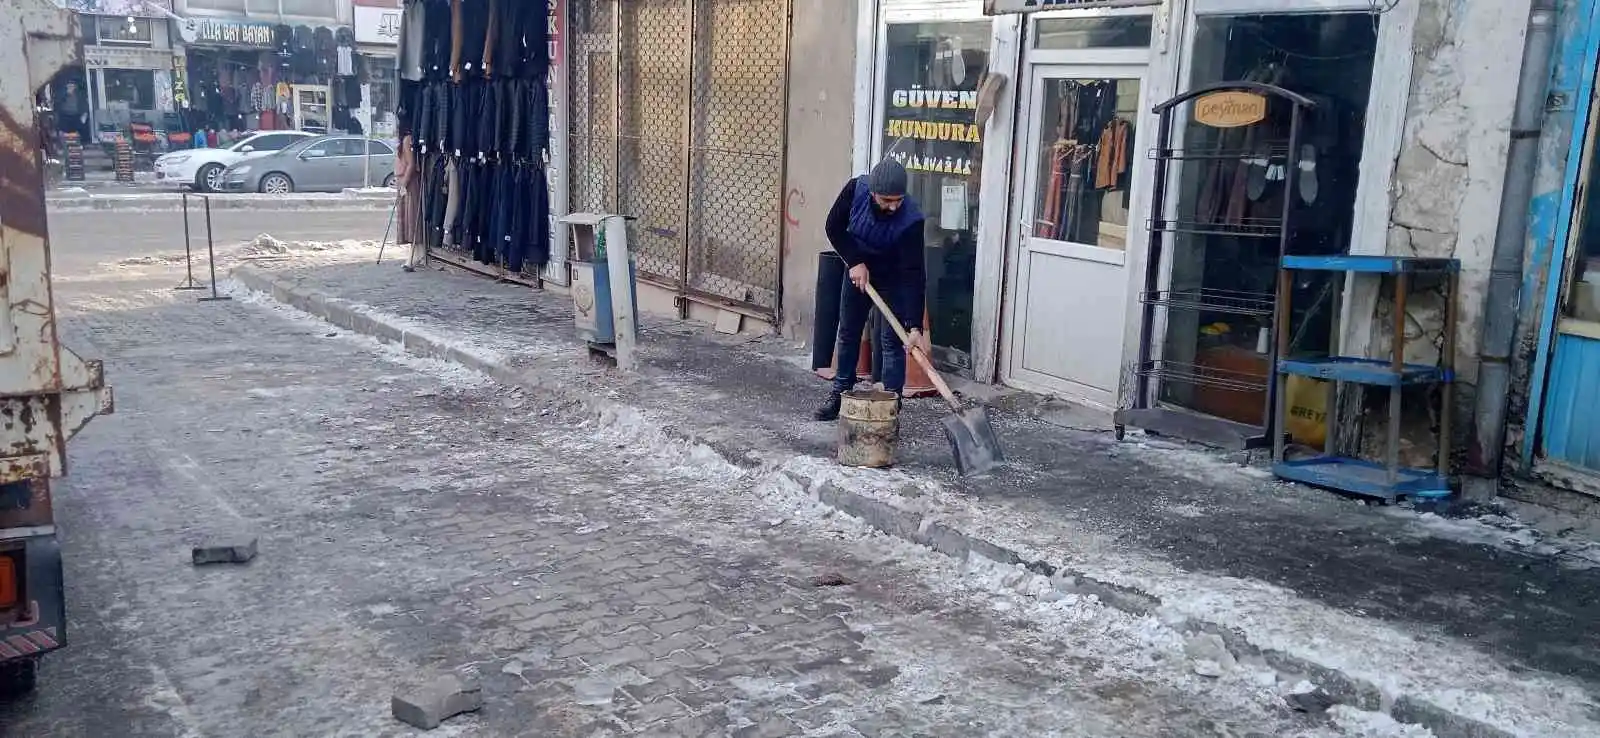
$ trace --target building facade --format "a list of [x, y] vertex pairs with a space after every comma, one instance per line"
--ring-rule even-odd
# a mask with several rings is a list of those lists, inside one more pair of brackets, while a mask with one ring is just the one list
[[[926, 215], [928, 323], [939, 363], [961, 375], [1059, 396], [1110, 411], [1161, 407], [1198, 419], [1196, 439], [1230, 445], [1266, 431], [1274, 284], [1279, 253], [1451, 257], [1460, 261], [1453, 446], [1472, 449], [1484, 401], [1477, 397], [1491, 269], [1502, 218], [1512, 117], [1535, 0], [1480, 3], [1421, 0], [1091, 0], [1044, 12], [1009, 0], [649, 0], [620, 7], [611, 0], [571, 0], [561, 103], [568, 211], [617, 210], [634, 216], [646, 308], [703, 318], [730, 309], [799, 341], [812, 339], [826, 209], [845, 180], [887, 157], [904, 162]], [[1573, 457], [1548, 404], [1571, 395], [1560, 348], [1588, 330], [1569, 319], [1589, 293], [1566, 242], [1587, 202], [1573, 196], [1586, 176], [1582, 147], [1593, 78], [1593, 0], [1557, 0], [1553, 13], [1561, 49], [1550, 78], [1552, 109], [1542, 124], [1544, 154], [1530, 234], [1514, 378], [1506, 438], [1520, 474], [1541, 458]], [[1437, 360], [1443, 346], [1444, 290], [1429, 286], [1407, 302], [1402, 334], [1376, 279], [1344, 285], [1295, 284], [1294, 350], [1383, 358], [1398, 340], [1414, 362]], [[1229, 85], [1266, 85], [1302, 109], [1291, 172], [1285, 103], [1272, 102], [1252, 133], [1200, 121], [1188, 100], [1164, 118], [1156, 111], [1179, 96]], [[1297, 408], [1311, 414], [1338, 413], [1345, 444], [1368, 448], [1384, 423], [1380, 407], [1351, 391], [1338, 407]], [[1442, 408], [1436, 395], [1405, 402], [1405, 454], [1417, 464], [1435, 452]], [[1491, 453], [1473, 469], [1492, 478], [1501, 467]]]

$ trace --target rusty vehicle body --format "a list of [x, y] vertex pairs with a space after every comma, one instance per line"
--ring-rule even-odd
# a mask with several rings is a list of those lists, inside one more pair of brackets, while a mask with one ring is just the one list
[[83, 360], [60, 344], [53, 297], [45, 197], [44, 143], [35, 110], [36, 94], [64, 67], [81, 59], [82, 51], [76, 16], [47, 0], [0, 0], [0, 109], [0, 689], [32, 688], [39, 656], [66, 644], [66, 630], [62, 565], [51, 506], [51, 480], [66, 474], [66, 442], [94, 416], [112, 411], [101, 363]]

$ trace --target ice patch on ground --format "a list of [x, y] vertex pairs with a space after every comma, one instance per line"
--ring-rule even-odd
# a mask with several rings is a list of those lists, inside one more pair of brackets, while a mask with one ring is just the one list
[[1328, 712], [1333, 724], [1355, 738], [1434, 738], [1435, 734], [1425, 727], [1401, 723], [1384, 713], [1364, 711], [1345, 705], [1334, 705]]
[[406, 352], [401, 347], [379, 341], [373, 338], [334, 327], [322, 319], [279, 302], [266, 295], [249, 289], [229, 278], [220, 284], [221, 290], [239, 302], [266, 309], [281, 318], [292, 322], [330, 338], [354, 342], [370, 350], [381, 354], [388, 360], [440, 380], [446, 387], [465, 388], [479, 388], [493, 385], [493, 380], [485, 375], [454, 362], [419, 357]]
[[1507, 515], [1489, 514], [1467, 519], [1445, 518], [1430, 512], [1419, 514], [1401, 510], [1385, 510], [1384, 514], [1402, 519], [1406, 530], [1419, 538], [1436, 537], [1462, 542], [1480, 544], [1501, 550], [1549, 558], [1569, 568], [1590, 569], [1600, 566], [1600, 543], [1584, 538], [1562, 538], [1548, 536], [1533, 526]]

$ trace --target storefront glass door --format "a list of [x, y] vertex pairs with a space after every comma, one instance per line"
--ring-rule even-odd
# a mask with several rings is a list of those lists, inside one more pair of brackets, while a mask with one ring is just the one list
[[1015, 287], [1010, 319], [1006, 380], [1105, 407], [1115, 406], [1120, 373], [1128, 283], [1125, 268], [1130, 241], [1130, 210], [1142, 193], [1135, 191], [1134, 164], [1141, 159], [1136, 133], [1143, 109], [1143, 67], [1059, 65], [1033, 65], [1024, 90], [1022, 177], [1014, 251]]

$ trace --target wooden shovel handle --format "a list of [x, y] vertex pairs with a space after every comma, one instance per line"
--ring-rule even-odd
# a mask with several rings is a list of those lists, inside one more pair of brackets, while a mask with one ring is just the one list
[[864, 290], [912, 356], [918, 362], [943, 398], [950, 406], [953, 411], [960, 412], [961, 406], [956, 397], [919, 346], [913, 345], [906, 330], [872, 285], [868, 283], [864, 285]]

